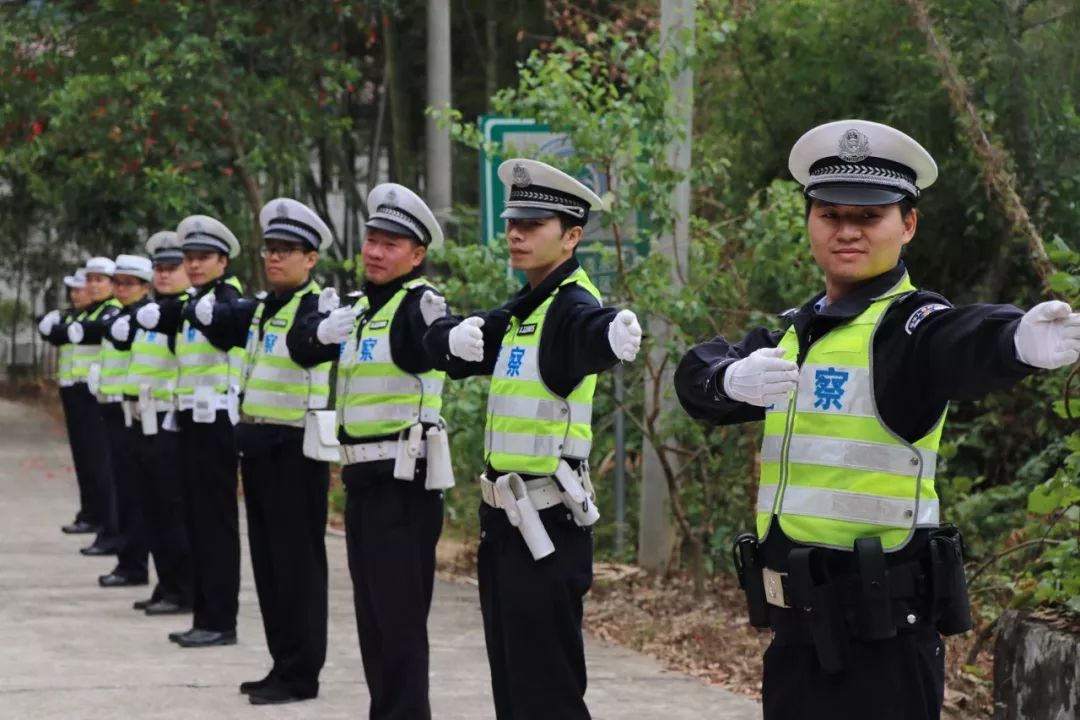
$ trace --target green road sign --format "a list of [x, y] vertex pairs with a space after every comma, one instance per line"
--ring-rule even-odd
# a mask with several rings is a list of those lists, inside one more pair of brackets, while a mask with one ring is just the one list
[[[481, 116], [480, 125], [485, 143], [497, 143], [502, 149], [505, 157], [534, 157], [545, 159], [571, 156], [575, 152], [566, 135], [552, 132], [548, 126], [531, 120], [496, 116]], [[486, 245], [503, 241], [504, 223], [499, 217], [504, 207], [507, 190], [497, 175], [497, 168], [504, 158], [480, 151], [481, 201], [481, 242]], [[577, 252], [580, 263], [602, 292], [610, 292], [617, 269], [596, 250], [597, 244], [614, 248], [614, 236], [610, 227], [604, 225], [603, 213], [592, 213]], [[635, 243], [636, 227], [621, 226], [623, 258], [627, 264], [648, 251], [648, 242]], [[589, 167], [578, 179], [601, 197], [608, 191], [608, 176]]]

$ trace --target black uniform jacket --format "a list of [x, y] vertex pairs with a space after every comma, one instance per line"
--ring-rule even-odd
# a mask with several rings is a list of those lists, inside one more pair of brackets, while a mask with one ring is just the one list
[[[1016, 359], [1013, 337], [1023, 312], [1010, 305], [983, 304], [954, 308], [940, 294], [919, 290], [888, 307], [873, 342], [873, 383], [876, 403], [884, 423], [899, 436], [912, 442], [927, 434], [950, 401], [975, 400], [990, 392], [1007, 388], [1037, 370]], [[693, 347], [682, 359], [675, 373], [676, 392], [685, 410], [694, 418], [722, 425], [765, 419], [764, 408], [732, 400], [723, 394], [723, 375], [725, 367], [761, 348], [777, 346], [785, 331], [760, 327], [750, 330], [737, 344], [718, 337]], [[823, 292], [783, 316], [796, 330], [800, 348], [797, 360], [801, 366], [810, 344], [842, 323], [862, 313], [875, 297], [895, 286], [907, 271], [901, 262], [894, 269], [871, 280], [838, 301], [815, 311]], [[766, 546], [788, 545], [774, 522]], [[777, 569], [784, 564], [776, 551], [768, 564]], [[913, 552], [922, 544], [914, 541], [909, 546]], [[778, 535], [783, 542], [772, 542]]]

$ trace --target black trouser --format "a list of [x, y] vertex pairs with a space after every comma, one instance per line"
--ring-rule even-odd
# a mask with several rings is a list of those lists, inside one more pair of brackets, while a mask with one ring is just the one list
[[79, 393], [79, 387], [74, 385], [59, 387], [59, 395], [64, 415], [65, 426], [71, 450], [73, 467], [75, 472], [79, 495], [79, 508], [75, 517], [75, 522], [83, 522], [94, 525], [99, 523], [100, 519], [94, 515], [96, 510], [94, 493], [91, 476], [83, 465], [83, 460], [78, 450], [79, 434], [82, 428], [78, 421], [78, 414], [77, 401], [73, 396]]
[[586, 690], [586, 670], [582, 632], [583, 597], [592, 583], [592, 530], [576, 526], [569, 512], [561, 505], [543, 510], [540, 514], [556, 552], [538, 561], [534, 560], [519, 531], [510, 524], [503, 510], [480, 505], [481, 541], [478, 557], [479, 592], [497, 719], [502, 720], [573, 720], [590, 717], [583, 698]]
[[418, 462], [414, 481], [395, 480], [391, 462], [350, 464], [344, 468], [343, 477], [347, 491], [346, 518], [347, 547], [362, 660], [371, 699], [369, 717], [373, 720], [428, 720], [431, 716], [429, 698], [429, 649], [427, 625], [433, 590], [436, 546], [443, 522], [443, 493], [425, 490], [426, 463]]
[[135, 435], [134, 459], [137, 479], [140, 484], [144, 523], [150, 553], [153, 558], [158, 580], [151, 599], [168, 601], [190, 607], [192, 599], [192, 571], [187, 530], [185, 520], [180, 462], [180, 433], [162, 430], [165, 413], [158, 413], [158, 434], [143, 435], [138, 420], [131, 430]]
[[111, 468], [108, 443], [100, 406], [84, 382], [66, 389], [68, 398], [67, 419], [74, 466], [79, 485], [81, 502], [87, 521], [101, 528], [96, 544], [113, 543], [114, 537], [108, 534], [107, 526], [110, 522], [110, 516], [108, 489], [111, 482]]
[[237, 456], [234, 438], [234, 429], [225, 410], [219, 410], [213, 423], [195, 423], [192, 418], [192, 411], [179, 411], [181, 459], [184, 494], [184, 506], [193, 567], [193, 628], [227, 633], [235, 630], [240, 582], [240, 550], [237, 487]]
[[876, 641], [851, 640], [847, 668], [839, 673], [827, 674], [822, 672], [815, 648], [806, 638], [790, 639], [778, 633], [765, 653], [763, 675], [763, 708], [765, 720], [830, 720], [871, 717], [882, 720], [923, 720], [939, 718], [944, 693], [944, 645], [935, 629], [921, 623], [910, 630], [901, 628], [895, 638]]
[[142, 501], [140, 495], [140, 481], [135, 464], [134, 435], [125, 424], [122, 402], [110, 402], [102, 405], [102, 414], [108, 439], [113, 479], [111, 486], [111, 503], [115, 511], [116, 525], [117, 566], [112, 572], [132, 580], [142, 581], [148, 577], [148, 551], [142, 514]]
[[328, 506], [329, 467], [327, 463], [311, 460], [303, 455], [303, 429], [243, 424], [237, 428], [251, 555], [255, 584], [267, 642], [273, 661], [272, 674], [297, 695], [317, 694], [319, 674], [325, 662], [327, 642], [327, 562], [325, 540]]

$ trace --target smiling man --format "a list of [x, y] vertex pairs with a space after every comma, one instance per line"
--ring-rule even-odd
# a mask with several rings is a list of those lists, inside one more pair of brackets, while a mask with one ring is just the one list
[[752, 625], [773, 628], [773, 641], [764, 658], [763, 701], [765, 719], [863, 717], [918, 719], [939, 717], [944, 691], [944, 647], [939, 636], [971, 628], [960, 541], [954, 526], [941, 526], [934, 480], [939, 444], [949, 400], [972, 400], [1015, 384], [1033, 372], [1072, 364], [1080, 354], [1080, 317], [1062, 302], [1045, 302], [1026, 313], [1007, 305], [952, 306], [942, 296], [915, 288], [899, 255], [916, 233], [920, 192], [936, 181], [937, 167], [929, 153], [913, 139], [889, 126], [849, 119], [813, 128], [793, 146], [788, 168], [805, 189], [810, 250], [824, 276], [825, 290], [785, 315], [788, 329], [755, 328], [736, 344], [719, 337], [692, 348], [677, 368], [675, 385], [687, 413], [718, 425], [765, 419], [755, 530], [735, 540]]
[[599, 293], [575, 257], [591, 212], [602, 210], [601, 199], [581, 182], [552, 166], [530, 159], [511, 159], [499, 166], [499, 177], [510, 189], [503, 216], [512, 267], [525, 275], [528, 283], [504, 307], [463, 318], [436, 319], [424, 339], [432, 357], [453, 378], [490, 374], [484, 448], [486, 471], [481, 477], [481, 542], [478, 554], [479, 589], [496, 713], [498, 720], [549, 718], [571, 720], [590, 717], [584, 699], [587, 677], [581, 629], [584, 597], [592, 582], [592, 526], [598, 518], [587, 465], [592, 443], [592, 404], [598, 373], [637, 356], [642, 333], [634, 312], [602, 306]]
[[401, 184], [385, 183], [374, 187], [367, 197], [368, 217], [361, 258], [365, 277], [361, 294], [352, 305], [334, 309], [317, 330], [317, 340], [340, 351], [337, 400], [346, 502], [345, 517], [348, 556], [362, 661], [370, 695], [370, 720], [399, 718], [430, 719], [428, 618], [434, 585], [435, 549], [443, 523], [443, 489], [449, 484], [448, 451], [433, 460], [427, 451], [446, 439], [440, 418], [444, 374], [435, 370], [421, 341], [430, 323], [446, 314], [446, 303], [423, 274], [427, 251], [442, 244], [444, 235], [433, 213], [419, 196]]

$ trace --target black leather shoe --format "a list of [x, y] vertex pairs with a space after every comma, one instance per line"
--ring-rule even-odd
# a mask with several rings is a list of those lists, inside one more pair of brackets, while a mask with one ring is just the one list
[[80, 549], [80, 553], [86, 556], [101, 556], [116, 555], [118, 550], [114, 547], [104, 547], [96, 545], [91, 545]]
[[268, 675], [261, 679], [256, 681], [248, 681], [242, 682], [239, 686], [239, 692], [246, 695], [261, 690], [277, 680], [273, 670], [271, 670]]
[[145, 613], [149, 616], [168, 615], [187, 614], [192, 612], [192, 607], [183, 605], [167, 600], [160, 600], [149, 604], [145, 608]]
[[249, 695], [249, 702], [254, 705], [261, 705], [284, 704], [313, 699], [317, 696], [317, 692], [299, 692], [275, 681], [265, 686], [261, 689], [252, 691]]
[[235, 645], [237, 641], [236, 631], [221, 632], [197, 629], [194, 629], [189, 633], [180, 637], [175, 641], [182, 647], [188, 648], [199, 647], [207, 647], [231, 645]]
[[184, 631], [178, 631], [169, 633], [168, 638], [171, 642], [178, 643], [182, 637], [185, 637], [195, 632], [196, 632], [195, 628], [191, 628]]
[[61, 527], [62, 532], [66, 534], [86, 534], [97, 533], [99, 529], [98, 527], [83, 521], [77, 521]]
[[105, 575], [99, 576], [98, 581], [100, 586], [105, 587], [122, 587], [143, 586], [149, 584], [146, 578], [142, 579], [130, 578], [115, 572]]
[[158, 601], [151, 597], [147, 599], [143, 600], [135, 601], [132, 606], [134, 610], [139, 611], [145, 611], [148, 606]]

